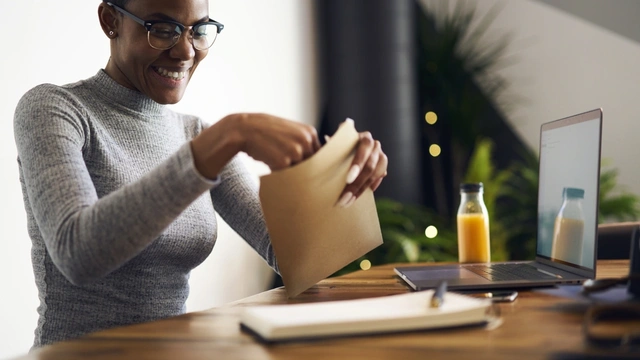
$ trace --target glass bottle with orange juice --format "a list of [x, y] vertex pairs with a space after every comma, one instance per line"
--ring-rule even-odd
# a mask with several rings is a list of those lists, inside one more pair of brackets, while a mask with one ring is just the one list
[[483, 183], [467, 183], [460, 185], [460, 190], [461, 200], [457, 215], [458, 256], [461, 263], [481, 263], [490, 261], [490, 249], [489, 218], [487, 209], [483, 199]]

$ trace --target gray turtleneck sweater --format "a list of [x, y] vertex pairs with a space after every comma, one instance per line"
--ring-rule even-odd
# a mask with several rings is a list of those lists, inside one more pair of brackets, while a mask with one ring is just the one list
[[203, 122], [197, 117], [175, 113], [138, 92], [122, 87], [101, 70], [92, 78], [64, 86], [40, 85], [26, 93], [17, 106], [14, 122], [20, 177], [32, 246], [32, 262], [40, 300], [34, 346], [40, 346], [102, 329], [163, 318], [183, 313], [188, 292], [188, 273], [209, 255], [215, 243], [217, 230], [214, 209], [275, 269], [276, 264], [261, 211], [256, 184], [236, 157], [225, 167], [215, 182], [204, 179], [195, 169], [189, 141], [203, 129]]

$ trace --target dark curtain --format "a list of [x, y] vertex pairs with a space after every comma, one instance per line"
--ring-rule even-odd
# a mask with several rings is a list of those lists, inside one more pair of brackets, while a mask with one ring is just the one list
[[389, 157], [388, 175], [376, 193], [376, 197], [386, 197], [405, 203], [424, 203], [422, 178], [417, 83], [415, 28], [415, 0], [321, 0], [316, 2], [317, 29], [321, 84], [320, 101], [322, 108], [320, 134], [333, 134], [341, 122], [348, 117], [354, 119], [357, 131], [370, 131], [376, 139], [381, 141], [383, 150]]

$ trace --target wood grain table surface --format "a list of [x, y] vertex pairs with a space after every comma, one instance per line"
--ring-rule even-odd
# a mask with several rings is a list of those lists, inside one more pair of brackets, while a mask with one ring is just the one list
[[[394, 274], [392, 264], [324, 280], [294, 299], [288, 299], [283, 288], [274, 289], [216, 308], [152, 322], [106, 330], [74, 340], [54, 344], [29, 353], [19, 359], [302, 359], [518, 359], [576, 359], [580, 357], [560, 357], [565, 353], [589, 354], [595, 357], [602, 355], [604, 359], [619, 353], [609, 349], [596, 348], [585, 341], [582, 331], [583, 316], [587, 306], [576, 306], [576, 301], [533, 290], [520, 291], [516, 302], [500, 304], [502, 323], [496, 327], [471, 327], [367, 336], [360, 336], [278, 344], [264, 344], [240, 330], [239, 315], [243, 307], [255, 305], [317, 302], [374, 297], [405, 293], [411, 290]], [[629, 260], [598, 260], [597, 278], [625, 276], [628, 272]]]

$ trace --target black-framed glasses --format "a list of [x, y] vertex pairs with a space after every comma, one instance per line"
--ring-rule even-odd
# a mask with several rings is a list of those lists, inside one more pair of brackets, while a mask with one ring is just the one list
[[149, 45], [153, 48], [159, 50], [166, 50], [172, 48], [179, 40], [182, 35], [187, 29], [189, 33], [188, 38], [195, 50], [206, 50], [210, 48], [216, 40], [217, 36], [223, 29], [224, 25], [214, 20], [210, 19], [206, 22], [198, 23], [189, 27], [174, 21], [168, 20], [146, 21], [136, 16], [122, 8], [108, 1], [103, 1], [108, 5], [127, 16], [147, 29], [147, 36]]

